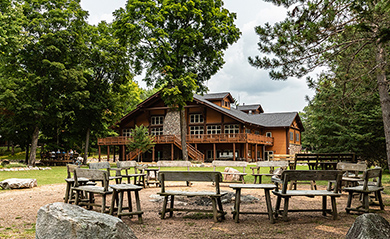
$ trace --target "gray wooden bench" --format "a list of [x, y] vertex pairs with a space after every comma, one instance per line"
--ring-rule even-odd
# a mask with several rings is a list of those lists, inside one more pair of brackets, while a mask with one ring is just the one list
[[[222, 180], [222, 176], [220, 172], [198, 171], [159, 171], [159, 180], [161, 184], [161, 190], [158, 194], [164, 197], [163, 207], [161, 213], [161, 219], [165, 219], [165, 214], [169, 212], [169, 217], [172, 217], [174, 211], [201, 212], [213, 212], [213, 218], [215, 222], [221, 221], [225, 219], [225, 213], [222, 206], [221, 197], [227, 193], [225, 192], [221, 192], [219, 184]], [[196, 196], [207, 197], [211, 198], [212, 202], [212, 210], [202, 209], [178, 208], [174, 208], [174, 196], [181, 196], [192, 197]], [[192, 187], [193, 190], [179, 191], [174, 191], [166, 190], [166, 185], [164, 184], [168, 181], [180, 181], [203, 182], [213, 182], [215, 191], [196, 191], [195, 187]], [[170, 197], [170, 206], [171, 207], [167, 208], [168, 200]]]
[[[94, 206], [101, 207], [101, 213], [108, 212], [106, 204], [106, 196], [113, 193], [113, 190], [109, 186], [109, 179], [107, 171], [88, 169], [76, 168], [74, 171], [75, 186], [71, 190], [75, 192], [75, 204], [81, 206], [85, 206], [89, 209], [93, 209]], [[98, 181], [102, 182], [102, 186], [82, 186], [79, 181], [78, 178], [86, 178], [92, 181]], [[102, 196], [102, 200], [101, 205], [95, 202], [94, 194], [98, 194]], [[88, 194], [87, 198], [83, 197]]]
[[[267, 176], [271, 177], [275, 175], [274, 174], [275, 167], [283, 168], [281, 169], [285, 170], [289, 166], [289, 162], [287, 161], [257, 161], [256, 163], [256, 167], [251, 167], [252, 171], [252, 176], [254, 176], [254, 184], [258, 183], [257, 182], [257, 178], [259, 178], [259, 184], [263, 183], [262, 182], [262, 176]], [[267, 173], [261, 173], [261, 168], [268, 168]]]
[[225, 172], [221, 172], [222, 175], [224, 175], [224, 179], [225, 180], [221, 181], [225, 183], [238, 182], [234, 180], [227, 180], [226, 178], [230, 176], [238, 176], [240, 181], [243, 183], [245, 183], [245, 179], [244, 178], [247, 174], [246, 172], [245, 174], [245, 170], [247, 166], [247, 162], [245, 161], [230, 161], [214, 160], [212, 163], [212, 165], [214, 169], [214, 171], [216, 171], [216, 167], [242, 167], [242, 170], [243, 172], [235, 173]]
[[111, 168], [109, 162], [98, 162], [96, 163], [89, 163], [89, 169], [102, 170], [102, 169], [107, 171], [108, 172], [109, 180], [115, 180], [116, 184], [120, 184], [122, 180], [122, 177], [117, 175], [116, 171], [115, 173], [115, 176], [111, 176], [111, 170], [115, 171], [120, 170], [120, 169], [115, 168]]
[[[180, 167], [187, 168], [187, 171], [190, 171], [191, 163], [190, 161], [176, 160], [159, 160], [157, 163], [157, 167], [159, 168], [159, 172], [162, 168], [175, 168]], [[187, 186], [190, 186], [192, 184], [188, 181], [186, 182]], [[156, 174], [156, 178], [158, 177]]]
[[138, 163], [135, 161], [117, 161], [117, 167], [116, 176], [118, 176], [122, 178], [127, 178], [127, 183], [130, 184], [131, 182], [131, 178], [133, 178], [133, 184], [136, 185], [142, 186], [145, 188], [146, 185], [145, 180], [145, 176], [147, 176], [143, 173], [138, 172]]
[[[376, 168], [372, 169], [368, 169], [364, 172], [363, 177], [363, 181], [362, 185], [357, 186], [353, 187], [347, 187], [343, 189], [349, 193], [348, 198], [346, 210], [347, 213], [350, 213], [350, 211], [355, 211], [368, 213], [370, 204], [369, 199], [369, 194], [374, 193], [375, 197], [378, 201], [378, 204], [373, 204], [379, 206], [381, 210], [384, 210], [384, 206], [381, 193], [385, 189], [382, 185], [382, 168]], [[352, 199], [353, 197], [353, 193], [358, 193], [362, 195], [362, 204], [355, 208], [351, 207]], [[370, 181], [372, 179], [376, 179], [376, 182]]]
[[[277, 185], [281, 183], [282, 187], [280, 191], [277, 187], [272, 193], [277, 196], [277, 199], [275, 209], [275, 215], [277, 218], [278, 214], [282, 214], [284, 220], [286, 221], [288, 212], [322, 211], [322, 214], [325, 216], [327, 212], [332, 214], [334, 220], [336, 220], [337, 216], [336, 197], [340, 197], [342, 193], [338, 193], [337, 189], [341, 182], [342, 172], [337, 170], [287, 170], [282, 173], [281, 179], [272, 178], [272, 179]], [[298, 196], [302, 196], [311, 197], [322, 196], [322, 209], [299, 209], [289, 210], [289, 198]], [[310, 180], [321, 181], [328, 181], [333, 180], [335, 183], [335, 187], [332, 191], [329, 186], [326, 190], [288, 190], [288, 183], [292, 181], [312, 181]], [[332, 206], [332, 210], [327, 209], [327, 197], [330, 197]], [[284, 200], [284, 206], [283, 210], [280, 210], [280, 206], [282, 197]]]

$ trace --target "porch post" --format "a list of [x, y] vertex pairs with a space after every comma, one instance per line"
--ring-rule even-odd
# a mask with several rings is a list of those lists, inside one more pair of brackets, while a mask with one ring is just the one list
[[114, 144], [113, 149], [113, 162], [115, 162], [116, 158], [116, 147]]
[[155, 147], [153, 147], [152, 152], [152, 162], [155, 162]]
[[107, 162], [109, 162], [110, 152], [110, 148], [111, 147], [107, 146]]
[[245, 159], [248, 163], [248, 155], [249, 147], [248, 143], [245, 143]]
[[98, 149], [98, 159], [100, 163], [101, 160], [101, 147], [99, 144]]
[[235, 147], [235, 143], [233, 143], [233, 161], [236, 161], [235, 150], [236, 152]]
[[257, 160], [257, 144], [255, 144], [255, 157], [254, 158], [256, 162]]
[[122, 161], [126, 161], [125, 148], [127, 146], [123, 145], [122, 148]]
[[171, 147], [171, 159], [173, 162], [174, 156], [174, 146], [172, 142]]
[[216, 145], [217, 144], [213, 143], [213, 160], [216, 160]]

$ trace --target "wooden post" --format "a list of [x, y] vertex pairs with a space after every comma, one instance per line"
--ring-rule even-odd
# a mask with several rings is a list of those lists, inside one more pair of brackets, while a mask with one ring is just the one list
[[101, 147], [99, 144], [98, 149], [98, 157], [100, 163], [101, 160]]
[[257, 160], [257, 144], [255, 144], [255, 157], [254, 158], [256, 162]]
[[113, 162], [115, 162], [115, 160], [116, 154], [115, 156], [116, 152], [116, 147], [114, 144], [113, 149]]
[[171, 159], [173, 162], [174, 156], [174, 146], [172, 142], [171, 147]]
[[236, 151], [235, 148], [235, 143], [233, 143], [233, 161], [237, 160], [236, 159], [235, 152]]
[[153, 147], [152, 152], [152, 162], [155, 162], [155, 147]]
[[110, 148], [111, 147], [107, 146], [107, 162], [109, 162], [110, 152]]
[[125, 151], [126, 146], [124, 144], [122, 147], [122, 161], [126, 161], [126, 157], [125, 153], [126, 149]]
[[216, 160], [216, 145], [217, 144], [213, 143], [213, 160]]
[[248, 143], [245, 143], [245, 159], [248, 163], [248, 154], [249, 148], [247, 147], [249, 147]]

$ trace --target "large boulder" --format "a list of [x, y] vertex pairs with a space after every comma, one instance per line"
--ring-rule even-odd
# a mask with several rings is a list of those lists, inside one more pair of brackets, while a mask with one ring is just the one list
[[236, 174], [241, 172], [236, 169], [228, 167], [227, 166], [224, 170], [225, 173], [228, 173], [226, 174], [224, 174], [224, 180], [227, 181], [240, 181], [240, 175], [238, 175]]
[[390, 239], [390, 225], [388, 221], [381, 216], [377, 214], [373, 213], [367, 213], [362, 215], [358, 216], [346, 235], [346, 239]]
[[114, 238], [119, 239], [123, 238], [130, 239], [135, 239], [137, 238], [132, 230], [120, 219], [110, 215], [84, 209], [78, 206], [59, 202], [48, 204], [40, 208], [37, 215], [36, 232], [36, 239], [46, 239], [59, 238], [63, 239], [78, 238], [86, 238], [103, 239]]
[[25, 188], [29, 188], [36, 187], [37, 185], [37, 180], [35, 179], [26, 179], [10, 178], [12, 179], [7, 179], [3, 181], [0, 182], [0, 187], [4, 189], [14, 189]]

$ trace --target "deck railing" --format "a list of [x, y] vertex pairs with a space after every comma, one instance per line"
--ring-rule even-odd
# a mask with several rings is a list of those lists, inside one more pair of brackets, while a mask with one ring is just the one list
[[[268, 137], [263, 135], [252, 134], [242, 133], [236, 134], [207, 134], [191, 135], [187, 135], [187, 143], [252, 143], [268, 145], [273, 145], [274, 140], [272, 137]], [[102, 138], [98, 139], [98, 145], [125, 145], [129, 143], [130, 137], [122, 136], [118, 136], [116, 137], [112, 137]], [[168, 143], [174, 143], [177, 136], [171, 135], [159, 135], [155, 137], [155, 144]]]

